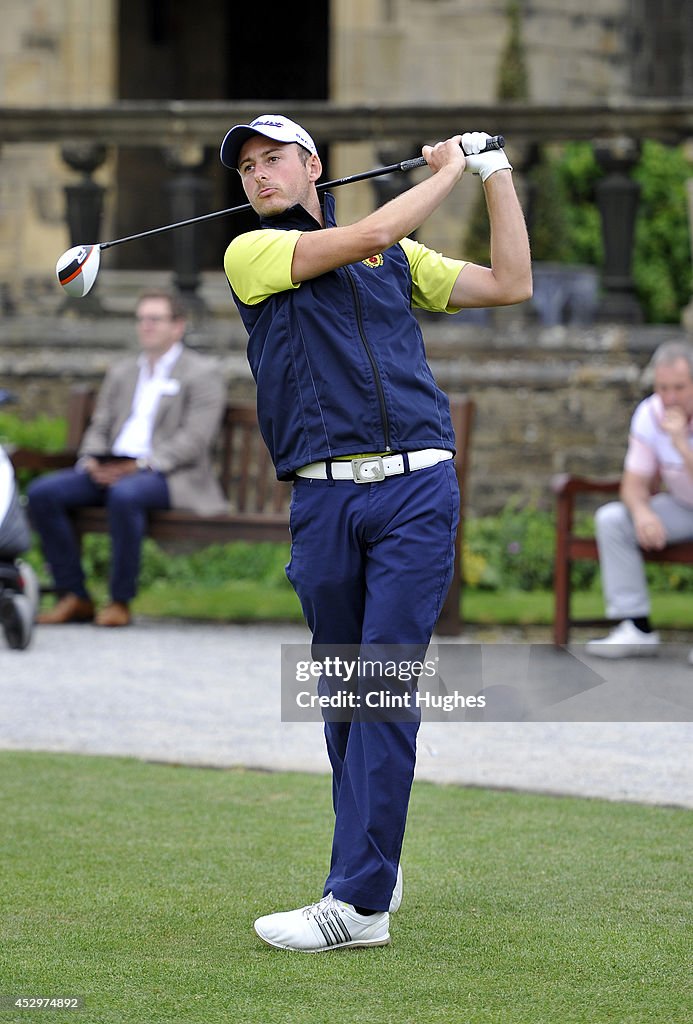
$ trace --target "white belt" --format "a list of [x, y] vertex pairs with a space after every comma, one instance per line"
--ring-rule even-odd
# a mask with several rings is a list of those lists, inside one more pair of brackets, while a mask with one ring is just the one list
[[[403, 474], [405, 470], [405, 456], [401, 454], [389, 456], [369, 456], [342, 461], [330, 460], [330, 475], [326, 461], [317, 462], [303, 466], [295, 471], [297, 476], [310, 479], [319, 479], [350, 480], [357, 483], [369, 483], [381, 481], [390, 476]], [[411, 471], [429, 468], [454, 456], [450, 450], [426, 449], [407, 453], [406, 457]]]

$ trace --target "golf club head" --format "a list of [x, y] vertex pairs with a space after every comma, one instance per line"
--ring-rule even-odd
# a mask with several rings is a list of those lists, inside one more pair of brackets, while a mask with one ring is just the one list
[[80, 245], [70, 248], [59, 258], [56, 264], [56, 274], [60, 284], [67, 294], [73, 297], [83, 297], [90, 291], [97, 277], [100, 263], [100, 247], [97, 243], [93, 245]]

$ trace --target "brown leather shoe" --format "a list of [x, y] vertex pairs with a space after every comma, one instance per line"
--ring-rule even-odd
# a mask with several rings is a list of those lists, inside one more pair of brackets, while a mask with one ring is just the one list
[[124, 603], [114, 601], [101, 610], [96, 617], [95, 622], [96, 626], [115, 627], [120, 627], [129, 625], [131, 621], [131, 616], [128, 605]]
[[94, 615], [94, 606], [92, 601], [72, 593], [68, 593], [61, 597], [53, 608], [38, 614], [36, 621], [40, 624], [59, 624], [92, 622]]

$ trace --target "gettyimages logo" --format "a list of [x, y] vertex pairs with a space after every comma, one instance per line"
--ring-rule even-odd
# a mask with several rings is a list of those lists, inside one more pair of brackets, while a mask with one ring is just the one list
[[693, 721], [693, 691], [662, 671], [620, 663], [595, 666], [578, 648], [569, 650], [548, 644], [487, 644], [439, 643], [423, 648], [410, 645], [324, 645], [294, 644], [282, 646], [281, 709], [283, 721], [404, 721], [471, 722], [514, 721]]
[[326, 653], [320, 658], [303, 659], [296, 662], [295, 679], [298, 684], [315, 683], [317, 689], [298, 689], [294, 695], [296, 706], [302, 710], [319, 709], [322, 715], [340, 721], [339, 711], [345, 710], [347, 721], [355, 710], [367, 718], [406, 719], [413, 712], [438, 709], [448, 714], [456, 709], [467, 708], [484, 708], [485, 695], [466, 694], [457, 690], [450, 693], [428, 688], [427, 684], [438, 677], [438, 656], [420, 660], [394, 656], [392, 649], [364, 657], [357, 647], [355, 657]]

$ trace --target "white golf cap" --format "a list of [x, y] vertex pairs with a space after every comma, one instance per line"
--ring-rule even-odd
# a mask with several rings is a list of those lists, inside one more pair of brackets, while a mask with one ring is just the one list
[[282, 115], [274, 114], [262, 114], [247, 125], [243, 124], [233, 126], [226, 135], [221, 145], [220, 156], [222, 163], [229, 168], [236, 169], [238, 164], [238, 157], [243, 144], [248, 139], [258, 134], [283, 143], [297, 143], [309, 151], [312, 155], [317, 155], [317, 150], [314, 142], [310, 135], [298, 124]]

